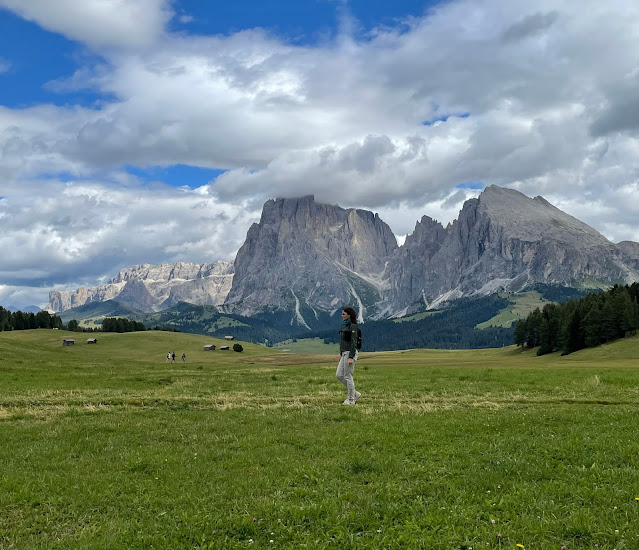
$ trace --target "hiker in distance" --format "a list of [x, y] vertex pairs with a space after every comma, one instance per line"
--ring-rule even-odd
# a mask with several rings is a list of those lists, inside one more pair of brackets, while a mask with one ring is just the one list
[[358, 356], [357, 342], [358, 336], [357, 315], [354, 309], [349, 306], [345, 306], [342, 311], [342, 327], [340, 331], [340, 357], [336, 373], [336, 378], [347, 388], [347, 399], [342, 403], [346, 405], [354, 405], [361, 396], [361, 394], [355, 390], [353, 376], [355, 364]]

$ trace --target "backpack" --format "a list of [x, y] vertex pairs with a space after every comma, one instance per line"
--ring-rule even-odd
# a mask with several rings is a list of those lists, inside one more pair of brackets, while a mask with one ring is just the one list
[[[361, 330], [358, 325], [357, 331], [356, 348], [359, 351], [362, 347], [362, 334]], [[350, 331], [346, 331], [345, 333], [345, 337], [346, 341], [351, 341], [351, 335]], [[339, 330], [340, 334], [344, 334], [342, 330]]]

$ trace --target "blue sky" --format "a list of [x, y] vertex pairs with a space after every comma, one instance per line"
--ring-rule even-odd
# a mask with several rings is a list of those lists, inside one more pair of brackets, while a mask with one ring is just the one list
[[[331, 42], [346, 24], [356, 36], [365, 41], [373, 29], [380, 26], [402, 26], [407, 19], [420, 16], [440, 2], [436, 1], [399, 0], [391, 2], [380, 0], [371, 1], [361, 0], [313, 0], [295, 1], [289, 0], [214, 2], [199, 0], [180, 0], [170, 3], [175, 16], [167, 26], [173, 32], [199, 36], [222, 35], [228, 36], [248, 29], [261, 28], [285, 41], [298, 46], [311, 46]], [[109, 63], [106, 59], [80, 42], [47, 30], [34, 22], [26, 20], [6, 9], [0, 9], [0, 59], [10, 60], [11, 66], [0, 78], [0, 104], [12, 108], [25, 108], [44, 103], [61, 106], [81, 106], [92, 108], [113, 99], [111, 94], [97, 93], [92, 89], [60, 90], [55, 81], [71, 77], [78, 68], [84, 65]], [[225, 168], [209, 168], [178, 164], [170, 166], [123, 166], [124, 170], [146, 182], [164, 181], [167, 185], [197, 187], [215, 179]]]
[[515, 188], [530, 196], [540, 196], [600, 231], [612, 241], [639, 240], [639, 95], [639, 69], [634, 52], [639, 48], [639, 4], [634, 0], [585, 0], [577, 4], [540, 0], [342, 1], [204, 2], [169, 0], [0, 0], [0, 258], [0, 305], [45, 305], [49, 290], [101, 285], [130, 265], [151, 263], [232, 261], [266, 199], [314, 194], [315, 200], [376, 211], [401, 240], [424, 214], [447, 224], [456, 218], [463, 202], [491, 184]]
[[314, 44], [334, 35], [343, 15], [347, 14], [353, 17], [359, 30], [363, 34], [380, 25], [395, 25], [398, 19], [402, 20], [409, 16], [420, 16], [438, 1], [400, 0], [395, 1], [375, 0], [352, 0], [348, 1], [330, 0], [272, 0], [265, 1], [212, 2], [198, 1], [182, 1], [174, 4], [178, 15], [194, 19], [185, 23], [175, 22], [175, 28], [180, 30], [186, 28], [189, 33], [210, 34], [214, 33], [227, 34], [250, 28], [261, 27], [281, 36], [290, 41], [301, 44]]

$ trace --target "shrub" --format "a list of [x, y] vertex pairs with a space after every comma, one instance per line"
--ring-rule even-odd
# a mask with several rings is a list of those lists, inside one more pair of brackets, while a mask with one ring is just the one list
[[239, 344], [237, 343], [233, 345], [233, 350], [236, 352], [242, 352], [243, 350], [243, 348], [241, 344]]

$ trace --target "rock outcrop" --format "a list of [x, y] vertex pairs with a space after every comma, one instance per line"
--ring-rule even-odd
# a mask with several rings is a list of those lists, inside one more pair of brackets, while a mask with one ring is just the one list
[[92, 302], [114, 300], [146, 312], [152, 312], [167, 308], [180, 301], [185, 301], [199, 305], [211, 305], [220, 306], [224, 301], [231, 287], [233, 278], [233, 264], [219, 261], [209, 264], [181, 263], [153, 265], [147, 264], [134, 266], [122, 270], [107, 284], [92, 288], [80, 288], [74, 291], [50, 291], [49, 296], [49, 303], [46, 307], [50, 310], [60, 312]]
[[617, 243], [616, 247], [626, 263], [631, 266], [635, 269], [639, 270], [639, 243], [630, 241], [622, 241]]
[[639, 272], [629, 259], [631, 252], [625, 253], [593, 228], [558, 209], [541, 197], [530, 198], [515, 190], [489, 186], [478, 198], [466, 201], [457, 220], [445, 228], [429, 220], [417, 224], [415, 232], [408, 236], [393, 265], [397, 266], [390, 274], [392, 285], [389, 301], [401, 313], [425, 306], [432, 307], [445, 300], [476, 294], [487, 294], [503, 290], [518, 291], [535, 282], [554, 283], [567, 286], [606, 285], [639, 281]]
[[305, 326], [311, 325], [318, 312], [332, 312], [346, 304], [356, 305], [362, 313], [374, 313], [388, 287], [387, 263], [399, 246], [390, 228], [377, 215], [365, 210], [345, 209], [335, 205], [317, 203], [311, 195], [302, 198], [269, 200], [265, 203], [260, 221], [249, 228], [246, 240], [236, 256], [234, 281], [225, 303], [227, 310], [244, 315], [252, 315], [265, 309], [294, 312], [293, 322]]

